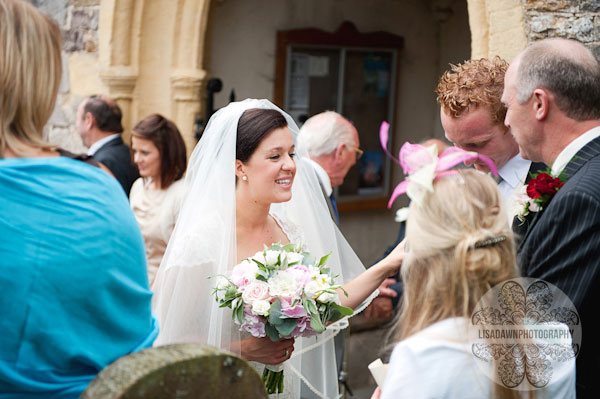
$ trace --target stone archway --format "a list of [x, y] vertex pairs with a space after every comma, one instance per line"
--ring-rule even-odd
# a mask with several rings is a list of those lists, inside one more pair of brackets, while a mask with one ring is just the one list
[[99, 58], [101, 69], [101, 78], [110, 96], [116, 99], [123, 111], [125, 128], [128, 133], [137, 120], [151, 113], [158, 112], [173, 120], [182, 132], [189, 152], [195, 144], [193, 133], [194, 118], [200, 109], [200, 89], [207, 74], [203, 67], [205, 52], [205, 40], [210, 4], [210, 0], [103, 0], [100, 8]]

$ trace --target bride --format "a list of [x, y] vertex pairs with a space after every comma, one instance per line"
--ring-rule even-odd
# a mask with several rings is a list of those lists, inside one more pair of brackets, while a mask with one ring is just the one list
[[247, 100], [231, 104], [214, 114], [190, 159], [186, 179], [186, 196], [154, 285], [153, 309], [159, 320], [160, 332], [155, 345], [185, 342], [205, 343], [237, 353], [247, 360], [265, 364], [285, 364], [285, 397], [338, 398], [337, 372], [332, 338], [349, 323], [343, 319], [327, 327], [325, 332], [315, 337], [273, 341], [268, 338], [256, 338], [240, 332], [238, 327], [232, 323], [231, 310], [219, 307], [210, 294], [215, 282], [207, 277], [219, 275], [230, 275], [233, 266], [273, 243], [301, 243], [306, 250], [319, 257], [331, 252], [329, 266], [349, 296], [339, 295], [340, 303], [359, 312], [377, 295], [377, 288], [387, 276], [395, 273], [402, 262], [403, 248], [399, 246], [388, 257], [366, 270], [332, 221], [315, 174], [304, 158], [308, 154], [296, 154], [294, 141], [298, 130], [293, 120], [267, 100]]

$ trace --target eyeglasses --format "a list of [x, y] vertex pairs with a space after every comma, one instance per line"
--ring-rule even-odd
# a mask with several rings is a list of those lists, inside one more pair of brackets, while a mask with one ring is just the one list
[[356, 156], [356, 160], [358, 161], [362, 156], [364, 152], [364, 150], [363, 150], [358, 147], [356, 147], [352, 145], [347, 145], [355, 152]]

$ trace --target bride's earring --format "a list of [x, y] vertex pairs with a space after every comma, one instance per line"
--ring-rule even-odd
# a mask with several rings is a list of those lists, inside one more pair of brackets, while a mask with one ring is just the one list
[[247, 181], [248, 179], [246, 175], [244, 175], [243, 177], [242, 175], [242, 180]]

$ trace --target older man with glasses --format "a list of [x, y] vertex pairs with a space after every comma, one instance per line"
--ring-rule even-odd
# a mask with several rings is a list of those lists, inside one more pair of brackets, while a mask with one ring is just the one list
[[336, 112], [330, 111], [325, 111], [310, 118], [305, 122], [299, 132], [297, 145], [300, 150], [309, 154], [311, 162], [317, 174], [323, 193], [327, 200], [330, 210], [333, 219], [339, 224], [339, 216], [333, 192], [333, 188], [342, 184], [350, 168], [355, 165], [358, 159], [362, 156], [363, 152], [359, 147], [359, 139], [357, 130], [349, 121]]

